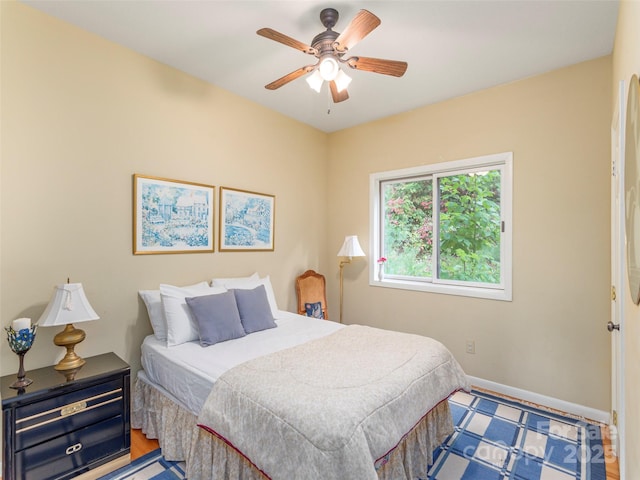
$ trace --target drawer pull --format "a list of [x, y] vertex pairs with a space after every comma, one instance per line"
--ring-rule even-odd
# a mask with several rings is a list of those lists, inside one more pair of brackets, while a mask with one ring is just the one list
[[61, 416], [65, 416], [74, 414], [78, 412], [87, 408], [87, 404], [86, 401], [82, 401], [71, 405], [69, 405], [61, 409], [60, 414]]
[[65, 450], [66, 455], [70, 455], [77, 452], [82, 449], [82, 445], [81, 443], [77, 443], [77, 444], [70, 446]]

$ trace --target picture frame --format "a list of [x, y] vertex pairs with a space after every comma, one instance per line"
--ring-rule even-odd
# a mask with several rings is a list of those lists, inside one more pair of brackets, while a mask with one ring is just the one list
[[219, 226], [218, 230], [219, 238], [219, 251], [274, 251], [275, 211], [275, 196], [271, 195], [225, 187], [220, 187], [219, 211]]
[[214, 186], [204, 184], [137, 174], [133, 174], [133, 255], [191, 253], [214, 253]]

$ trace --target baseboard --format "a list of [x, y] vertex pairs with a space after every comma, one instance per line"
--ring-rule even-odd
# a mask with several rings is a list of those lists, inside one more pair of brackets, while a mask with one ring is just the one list
[[504, 395], [517, 398], [529, 402], [544, 406], [583, 418], [588, 419], [604, 424], [610, 424], [610, 413], [605, 411], [592, 408], [529, 391], [472, 376], [466, 376], [472, 385]]

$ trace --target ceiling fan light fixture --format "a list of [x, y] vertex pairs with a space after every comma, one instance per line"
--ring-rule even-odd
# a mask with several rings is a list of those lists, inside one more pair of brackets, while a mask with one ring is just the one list
[[311, 89], [319, 93], [320, 93], [321, 88], [324, 81], [319, 71], [320, 70], [315, 69], [313, 73], [307, 76], [306, 80]]
[[352, 78], [346, 74], [341, 70], [339, 70], [337, 76], [336, 74], [335, 82], [337, 89], [338, 92], [342, 92], [344, 90], [348, 87], [352, 80]]
[[328, 81], [333, 81], [336, 77], [340, 70], [338, 62], [332, 55], [327, 55], [322, 58], [319, 65], [318, 69], [323, 80]]

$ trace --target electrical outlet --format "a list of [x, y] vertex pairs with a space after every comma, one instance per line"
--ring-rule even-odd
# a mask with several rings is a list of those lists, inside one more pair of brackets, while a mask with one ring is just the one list
[[471, 354], [475, 354], [475, 341], [473, 340], [467, 340], [466, 343], [466, 353]]

